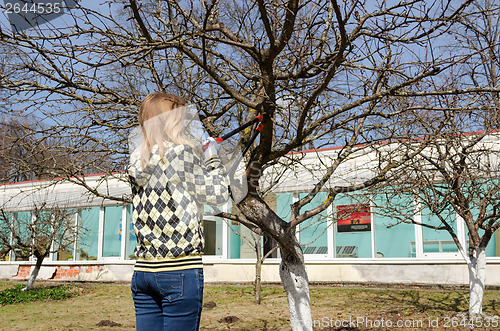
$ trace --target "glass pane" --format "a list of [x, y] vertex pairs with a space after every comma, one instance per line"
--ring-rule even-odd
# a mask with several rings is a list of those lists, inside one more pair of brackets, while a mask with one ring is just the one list
[[239, 234], [241, 233], [241, 230], [240, 230], [243, 226], [236, 222], [229, 221], [229, 227], [228, 232], [229, 240], [229, 258], [240, 258], [241, 244], [241, 238]]
[[293, 194], [291, 193], [278, 193], [277, 196], [277, 202], [276, 200], [277, 209], [276, 211], [277, 215], [281, 217], [284, 221], [289, 222], [291, 211], [290, 205], [293, 203]]
[[60, 261], [73, 260], [74, 258], [73, 254], [74, 248], [75, 238], [76, 232], [75, 234], [76, 227], [75, 229], [76, 217], [79, 215], [76, 213], [72, 213], [71, 211], [67, 211], [61, 216], [65, 217], [59, 221], [63, 223], [59, 225], [59, 234], [53, 244], [53, 247], [55, 251], [54, 255], [54, 259]]
[[403, 258], [416, 257], [415, 244], [415, 228], [414, 224], [404, 223], [397, 217], [392, 216], [393, 210], [391, 207], [398, 206], [398, 216], [403, 219], [412, 218], [414, 213], [413, 206], [413, 196], [402, 196], [392, 197], [387, 210], [383, 209], [388, 203], [385, 196], [375, 196], [375, 202], [377, 213], [375, 216], [375, 221], [376, 229], [375, 233], [376, 257], [384, 257]]
[[[500, 230], [493, 233], [485, 249], [485, 253], [487, 257], [493, 257], [500, 256]], [[479, 208], [471, 208], [471, 213], [474, 220], [476, 220], [479, 216]], [[469, 234], [466, 226], [465, 228], [466, 234], [466, 247], [464, 248], [468, 253], [469, 245]], [[493, 206], [488, 206], [484, 217], [489, 215], [497, 213], [493, 210], [492, 211]], [[478, 229], [478, 235], [482, 238], [485, 232], [483, 229]], [[488, 192], [488, 188], [486, 186], [484, 192]]]
[[[304, 254], [319, 254], [323, 255], [328, 254], [327, 225], [327, 211], [325, 210], [319, 214], [304, 221], [299, 227], [299, 236]], [[302, 208], [301, 213], [318, 206], [326, 200], [327, 196], [326, 192], [319, 192], [310, 203], [306, 205]], [[298, 196], [303, 199], [307, 194], [303, 193]]]
[[[492, 236], [486, 247], [485, 252], [486, 256], [489, 257], [493, 257], [500, 256], [500, 230], [497, 230]], [[465, 248], [468, 253], [469, 243], [469, 235], [467, 231], [466, 236], [466, 243], [467, 247]], [[484, 235], [485, 231], [481, 229], [478, 230], [480, 238]]]
[[[12, 214], [8, 213], [0, 213], [0, 261], [9, 261], [10, 255], [9, 249], [6, 245], [10, 245], [12, 238], [10, 229], [10, 225], [12, 221]], [[5, 245], [2, 245], [3, 242]]]
[[335, 204], [335, 210], [337, 223], [334, 230], [336, 248], [335, 255], [338, 258], [368, 258], [372, 257], [371, 237], [371, 221], [370, 206], [365, 202], [360, 202], [352, 197], [346, 196], [338, 199]]
[[223, 222], [220, 218], [216, 217], [206, 216], [202, 223], [205, 244], [204, 255], [222, 255], [223, 242], [223, 238], [222, 233]]
[[[293, 202], [293, 194], [291, 193], [280, 193], [276, 194], [276, 214], [286, 222], [289, 222], [291, 214], [291, 210], [290, 206]], [[277, 252], [277, 256], [278, 258], [281, 254], [279, 248]]]
[[492, 236], [492, 237], [486, 248], [486, 256], [492, 256], [492, 257], [496, 256], [500, 256], [500, 230], [497, 230]]
[[123, 206], [114, 206], [112, 207], [105, 207], [104, 216], [104, 232], [103, 253], [103, 257], [121, 257], [121, 238], [122, 216]]
[[9, 251], [7, 246], [0, 244], [0, 261], [9, 261]]
[[[22, 244], [30, 246], [31, 244], [31, 240], [30, 238], [31, 234], [29, 230], [29, 226], [32, 217], [30, 212], [20, 212], [16, 213], [13, 213], [15, 228], [17, 233], [15, 234], [19, 237]], [[30, 253], [28, 249], [23, 249], [15, 248], [14, 251], [16, 261], [29, 261]], [[13, 243], [16, 244], [16, 242]]]
[[79, 251], [77, 257], [78, 260], [97, 260], [98, 244], [98, 236], [100, 207], [91, 207], [93, 208], [86, 209], [80, 212], [80, 234]]
[[[422, 227], [423, 245], [423, 249], [424, 253], [435, 253], [458, 252], [458, 249], [448, 231], [444, 230], [437, 230], [427, 227]], [[432, 213], [426, 206], [421, 213], [423, 224], [439, 227], [444, 226], [438, 215]], [[456, 234], [457, 230], [456, 214], [450, 211], [443, 211], [440, 215], [453, 229]]]
[[65, 248], [59, 248], [55, 254], [55, 259], [58, 261], [69, 261], [73, 260], [73, 249], [68, 248], [64, 249]]

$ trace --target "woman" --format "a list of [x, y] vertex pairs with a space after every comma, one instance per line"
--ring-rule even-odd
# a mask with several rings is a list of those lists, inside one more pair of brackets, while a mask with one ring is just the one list
[[131, 163], [128, 170], [132, 188], [133, 200], [133, 222], [138, 244], [135, 250], [136, 261], [131, 287], [135, 307], [137, 330], [180, 330], [185, 331], [198, 329], [202, 307], [203, 287], [203, 268], [201, 256], [204, 246], [201, 222], [204, 205], [220, 206], [228, 200], [229, 196], [227, 176], [218, 156], [218, 144], [212, 139], [204, 152], [199, 144], [189, 138], [184, 127], [184, 121], [187, 107], [183, 99], [171, 94], [157, 92], [146, 96], [139, 109], [139, 120], [142, 136], [141, 144], [131, 155]]

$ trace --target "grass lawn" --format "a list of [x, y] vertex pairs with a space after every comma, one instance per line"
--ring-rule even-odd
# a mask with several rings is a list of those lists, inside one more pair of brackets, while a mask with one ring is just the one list
[[[404, 289], [384, 289], [326, 286], [311, 286], [312, 314], [317, 330], [337, 330], [344, 326], [343, 330], [363, 329], [386, 329], [398, 326], [415, 327], [419, 329], [438, 329], [459, 330], [470, 329], [470, 325], [463, 324], [461, 313], [467, 309], [468, 295], [467, 291], [447, 290]], [[76, 297], [59, 301], [46, 301], [0, 306], [0, 330], [128, 330], [135, 329], [134, 310], [128, 284], [100, 284], [86, 283], [73, 285], [82, 293]], [[263, 289], [263, 304], [259, 306], [253, 305], [253, 288], [249, 286], [230, 286], [206, 285], [204, 303], [215, 302], [215, 308], [205, 308], [202, 314], [201, 330], [290, 330], [285, 292], [280, 286], [266, 285]], [[492, 316], [500, 315], [500, 291], [487, 291], [483, 302], [485, 312]], [[500, 321], [491, 318], [489, 328], [480, 328], [495, 330]], [[0, 282], [0, 290], [15, 286], [9, 282]], [[54, 285], [38, 282], [38, 286]]]

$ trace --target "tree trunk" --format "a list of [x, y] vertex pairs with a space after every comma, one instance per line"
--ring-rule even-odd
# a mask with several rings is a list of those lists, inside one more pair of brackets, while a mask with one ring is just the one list
[[255, 277], [254, 292], [254, 302], [257, 306], [261, 304], [261, 280], [262, 258], [262, 253], [260, 245], [260, 237], [255, 241], [256, 255], [256, 267], [255, 271], [256, 273]]
[[312, 322], [310, 306], [309, 288], [308, 277], [303, 260], [289, 259], [283, 255], [280, 267], [280, 275], [282, 283], [287, 294], [291, 325], [293, 331], [312, 330]]
[[287, 294], [291, 325], [293, 331], [312, 331], [312, 322], [310, 306], [308, 277], [305, 267], [303, 253], [299, 243], [295, 235], [295, 229], [288, 227], [289, 223], [285, 222], [274, 213], [258, 196], [249, 194], [238, 204], [238, 208], [246, 218], [256, 225], [276, 241], [279, 245], [281, 252], [280, 277], [284, 288]]
[[42, 263], [44, 259], [44, 256], [36, 256], [36, 262], [35, 266], [32, 271], [29, 278], [26, 287], [22, 290], [25, 291], [32, 290], [34, 286], [34, 284], [40, 270]]
[[486, 264], [485, 251], [484, 247], [478, 247], [475, 251], [475, 255], [470, 257], [470, 264], [468, 265], [469, 271], [470, 294], [469, 307], [469, 314], [471, 317], [478, 316], [482, 315], [482, 304], [485, 286], [486, 274]]

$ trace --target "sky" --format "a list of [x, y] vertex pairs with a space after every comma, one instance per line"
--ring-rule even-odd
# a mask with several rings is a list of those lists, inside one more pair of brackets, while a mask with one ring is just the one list
[[[71, 27], [74, 26], [74, 18], [67, 14], [67, 7], [75, 6], [80, 3], [91, 9], [104, 13], [110, 10], [104, 0], [9, 0], [0, 0], [0, 28], [4, 33], [9, 34], [15, 32], [18, 27], [18, 33], [24, 33], [28, 35], [34, 35], [38, 33], [50, 34], [52, 30], [55, 31], [59, 28]], [[52, 5], [52, 11], [58, 11], [63, 10], [58, 14], [52, 14], [42, 13], [38, 19], [33, 22], [35, 15], [33, 11], [41, 12], [47, 10]], [[9, 103], [8, 109], [15, 112], [25, 108], [26, 104], [13, 104]], [[38, 24], [37, 31], [33, 28], [27, 25], [23, 16], [32, 24]], [[33, 3], [42, 5], [46, 5], [43, 8], [33, 7]], [[74, 13], [78, 15], [77, 9], [73, 9]], [[79, 42], [73, 39], [74, 44]]]

